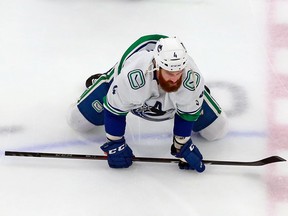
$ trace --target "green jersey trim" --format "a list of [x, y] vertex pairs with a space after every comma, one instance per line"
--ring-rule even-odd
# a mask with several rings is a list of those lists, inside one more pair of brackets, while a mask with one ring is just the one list
[[150, 41], [153, 42], [154, 40], [155, 44], [159, 39], [163, 38], [167, 38], [168, 37], [164, 35], [154, 34], [153, 35], [149, 35], [143, 36], [134, 42], [125, 52], [121, 58], [120, 62], [119, 63], [118, 70], [118, 74], [120, 74], [122, 68], [125, 61], [129, 56], [140, 48], [145, 44]]
[[218, 114], [218, 116], [221, 114], [222, 110], [221, 108], [214, 98], [205, 90], [204, 93], [204, 99], [207, 103], [212, 110], [213, 108], [214, 113], [217, 114]]
[[107, 100], [106, 95], [103, 99], [104, 107], [106, 109], [110, 112], [116, 115], [125, 116], [129, 113], [128, 112], [122, 111], [111, 106]]
[[196, 121], [199, 117], [201, 114], [202, 109], [200, 108], [192, 114], [188, 113], [184, 113], [178, 110], [177, 109], [177, 114], [183, 119], [187, 121]]

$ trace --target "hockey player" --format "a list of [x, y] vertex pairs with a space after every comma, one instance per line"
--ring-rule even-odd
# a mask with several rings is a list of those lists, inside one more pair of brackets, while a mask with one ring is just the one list
[[228, 127], [227, 117], [211, 95], [209, 89], [205, 86], [203, 77], [193, 60], [187, 53], [185, 46], [178, 38], [161, 35], [148, 35], [142, 37], [133, 43], [126, 51], [118, 63], [106, 73], [93, 75], [86, 82], [87, 89], [80, 98], [77, 104], [71, 107], [68, 120], [69, 124], [78, 131], [89, 130], [98, 125], [105, 125], [107, 141], [100, 148], [106, 153], [109, 166], [113, 168], [126, 168], [132, 165], [133, 152], [125, 140], [126, 115], [130, 112], [144, 119], [154, 121], [162, 121], [174, 118], [173, 137], [173, 143], [171, 147], [171, 154], [181, 159], [178, 165], [180, 169], [190, 169], [202, 172], [206, 169], [202, 161], [203, 157], [196, 145], [192, 143], [191, 135], [192, 131], [199, 132], [201, 136], [208, 140], [215, 140], [221, 138], [227, 133]]

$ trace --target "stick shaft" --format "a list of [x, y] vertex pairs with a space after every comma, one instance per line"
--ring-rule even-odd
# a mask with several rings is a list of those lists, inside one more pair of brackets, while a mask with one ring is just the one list
[[[14, 156], [33, 157], [54, 158], [78, 159], [97, 160], [107, 160], [107, 156], [101, 155], [92, 155], [72, 154], [54, 153], [32, 152], [10, 151], [5, 151], [5, 156]], [[278, 156], [272, 156], [258, 161], [247, 162], [237, 161], [227, 161], [207, 160], [203, 160], [204, 165], [205, 164], [214, 165], [222, 165], [243, 166], [261, 166], [272, 163], [286, 161], [286, 160]], [[133, 161], [144, 162], [166, 163], [178, 163], [180, 159], [172, 158], [163, 158], [141, 157], [135, 157], [134, 156]]]

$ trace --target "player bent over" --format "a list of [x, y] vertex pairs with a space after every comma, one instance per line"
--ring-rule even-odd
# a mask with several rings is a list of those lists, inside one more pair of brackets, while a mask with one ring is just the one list
[[133, 43], [126, 51], [118, 63], [106, 73], [93, 75], [86, 82], [87, 89], [80, 98], [77, 104], [71, 107], [68, 120], [71, 127], [79, 131], [89, 130], [98, 125], [104, 125], [108, 141], [100, 147], [107, 154], [109, 166], [113, 168], [126, 168], [132, 165], [133, 152], [125, 140], [126, 115], [130, 112], [144, 119], [154, 121], [162, 121], [174, 118], [173, 137], [173, 143], [171, 147], [171, 154], [180, 159], [179, 169], [192, 169], [202, 173], [206, 168], [202, 161], [203, 158], [198, 148], [193, 143], [191, 139], [192, 131], [199, 132], [201, 136], [208, 140], [215, 140], [223, 137], [228, 131], [228, 121], [225, 114], [211, 95], [198, 68], [182, 43], [178, 38], [161, 35], [148, 35], [142, 37]]

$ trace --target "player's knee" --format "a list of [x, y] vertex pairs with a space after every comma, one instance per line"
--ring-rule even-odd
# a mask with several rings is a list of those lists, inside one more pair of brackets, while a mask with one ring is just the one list
[[225, 113], [225, 112], [222, 111], [222, 112], [215, 121], [211, 123], [208, 127], [205, 128], [200, 131], [199, 132], [202, 137], [210, 141], [212, 141], [223, 138], [228, 132], [229, 128], [229, 124], [228, 119]]
[[95, 128], [96, 126], [91, 123], [82, 115], [77, 106], [77, 104], [72, 104], [69, 108], [67, 115], [67, 121], [70, 127], [79, 132], [87, 132]]

